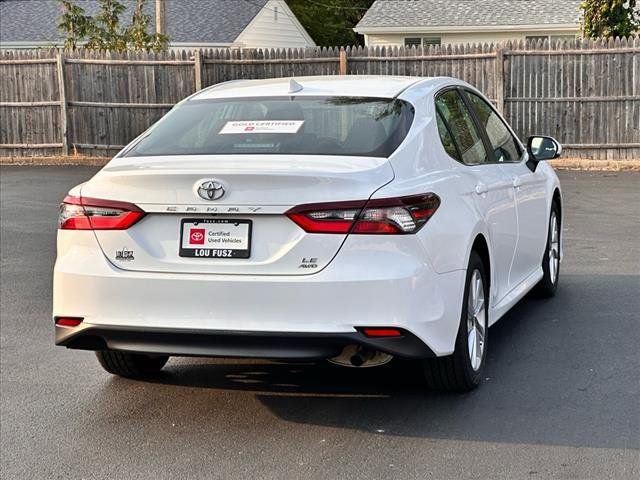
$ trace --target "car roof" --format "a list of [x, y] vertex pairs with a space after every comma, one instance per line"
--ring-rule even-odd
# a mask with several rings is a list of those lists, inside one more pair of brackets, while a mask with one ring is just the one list
[[237, 80], [215, 85], [201, 91], [192, 96], [189, 100], [201, 100], [223, 98], [282, 96], [291, 95], [295, 92], [295, 96], [341, 96], [393, 98], [412, 86], [418, 83], [423, 87], [431, 85], [435, 88], [441, 86], [445, 83], [462, 83], [454, 78], [440, 77], [383, 76], [363, 75], [332, 76], [307, 76], [253, 80]]

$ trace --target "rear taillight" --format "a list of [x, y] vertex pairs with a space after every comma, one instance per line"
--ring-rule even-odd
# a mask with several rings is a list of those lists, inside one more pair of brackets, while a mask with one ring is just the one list
[[128, 228], [138, 221], [144, 216], [145, 212], [135, 205], [130, 203], [115, 201], [81, 197], [67, 196], [60, 206], [59, 219], [58, 224], [60, 229], [77, 230], [123, 230]]
[[417, 232], [428, 220], [441, 204], [438, 196], [432, 193], [413, 196], [362, 201], [357, 201], [302, 205], [291, 209], [285, 214], [308, 233], [375, 234], [408, 234]]

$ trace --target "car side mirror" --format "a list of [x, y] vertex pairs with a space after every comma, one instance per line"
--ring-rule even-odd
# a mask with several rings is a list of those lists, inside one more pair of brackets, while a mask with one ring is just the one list
[[527, 167], [534, 173], [539, 162], [556, 158], [560, 156], [562, 152], [562, 146], [554, 138], [545, 136], [532, 136], [528, 138], [527, 146], [527, 150], [529, 158], [527, 162]]
[[554, 159], [559, 157], [562, 152], [562, 146], [554, 138], [545, 136], [532, 136], [528, 138], [527, 148], [530, 160], [536, 162]]

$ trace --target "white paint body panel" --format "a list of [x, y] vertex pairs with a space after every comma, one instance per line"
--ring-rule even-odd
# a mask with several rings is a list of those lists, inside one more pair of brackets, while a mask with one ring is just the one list
[[[341, 200], [368, 199], [374, 190], [393, 180], [393, 170], [386, 158], [298, 156], [294, 163], [285, 156], [265, 155], [238, 155], [234, 156], [194, 156], [187, 159], [170, 157], [116, 158], [82, 188], [82, 195], [86, 197], [126, 201], [137, 205], [150, 214], [127, 230], [104, 230], [94, 232], [106, 256], [118, 267], [127, 270], [181, 273], [301, 275], [314, 272], [300, 267], [302, 258], [316, 258], [317, 270], [325, 267], [333, 258], [345, 239], [345, 235], [308, 234], [282, 214], [295, 205]], [[180, 219], [208, 217], [214, 207], [221, 218], [251, 220], [253, 224], [253, 237], [251, 257], [247, 259], [193, 258], [178, 257]], [[214, 177], [226, 190], [224, 197], [215, 202], [204, 200], [195, 193], [197, 184]], [[135, 262], [116, 261], [116, 251], [125, 248], [135, 251]], [[173, 212], [183, 211], [185, 215], [177, 215]]]
[[[80, 316], [89, 324], [147, 328], [179, 328], [234, 331], [334, 333], [355, 331], [358, 326], [398, 326], [415, 334], [438, 356], [452, 353], [459, 324], [467, 265], [474, 240], [481, 236], [487, 242], [491, 265], [489, 323], [494, 323], [539, 281], [542, 275], [541, 264], [553, 194], [561, 188], [553, 169], [542, 162], [534, 175], [523, 163], [469, 167], [449, 158], [441, 144], [434, 119], [434, 94], [448, 85], [468, 85], [450, 78], [370, 77], [315, 78], [296, 78], [315, 95], [397, 96], [415, 105], [415, 120], [405, 140], [389, 158], [298, 156], [262, 156], [220, 159], [213, 163], [206, 157], [159, 158], [116, 157], [92, 179], [82, 185], [82, 195], [135, 203], [151, 214], [125, 232], [58, 231], [58, 257], [54, 271], [54, 316]], [[418, 233], [407, 235], [309, 235], [282, 214], [290, 207], [307, 203], [394, 197], [428, 192], [436, 193], [442, 201], [438, 211]], [[250, 260], [209, 259], [199, 260], [177, 257], [179, 219], [194, 216], [211, 204], [194, 194], [194, 185], [200, 178], [218, 178], [229, 187], [229, 194], [216, 206], [237, 209], [233, 215], [254, 220], [254, 243]], [[284, 95], [289, 79], [234, 83], [200, 92], [195, 98]], [[135, 249], [135, 261], [120, 265], [114, 258], [115, 248]], [[297, 271], [302, 257], [319, 257], [318, 268], [312, 272]], [[476, 192], [479, 182], [488, 187], [484, 193]], [[260, 207], [262, 213], [250, 213], [252, 207]]]

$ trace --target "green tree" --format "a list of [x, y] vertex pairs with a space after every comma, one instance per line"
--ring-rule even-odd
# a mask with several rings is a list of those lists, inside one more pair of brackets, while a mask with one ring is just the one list
[[66, 36], [64, 43], [65, 48], [75, 50], [80, 42], [85, 41], [91, 28], [92, 22], [91, 17], [87, 16], [82, 8], [76, 5], [70, 0], [60, 0], [63, 10], [58, 27]]
[[287, 0], [287, 4], [317, 44], [321, 46], [336, 46], [363, 45], [362, 37], [354, 32], [353, 28], [364, 15], [375, 0]]
[[100, 0], [100, 12], [93, 18], [88, 31], [88, 36], [85, 48], [93, 50], [100, 50], [122, 52], [127, 50], [127, 41], [125, 32], [120, 26], [120, 15], [125, 11], [125, 6], [116, 0]]
[[640, 27], [640, 16], [636, 7], [636, 0], [586, 0], [582, 2], [581, 7], [583, 14], [581, 25], [584, 37], [597, 38], [626, 37], [638, 32]]
[[128, 41], [129, 48], [138, 51], [151, 51], [158, 52], [167, 50], [168, 38], [165, 34], [148, 34], [147, 29], [151, 19], [150, 15], [144, 13], [144, 8], [146, 0], [138, 0], [133, 15], [131, 25], [125, 30], [125, 35]]
[[117, 0], [100, 0], [99, 12], [93, 17], [86, 15], [83, 8], [75, 4], [73, 0], [59, 0], [64, 10], [58, 26], [65, 36], [64, 48], [74, 49], [84, 42], [84, 48], [94, 50], [124, 52], [129, 50], [138, 51], [163, 51], [167, 49], [168, 39], [166, 35], [147, 32], [150, 21], [150, 15], [145, 14], [143, 10], [148, 0], [137, 0], [130, 25], [126, 27], [121, 26], [120, 18], [125, 10], [125, 6]]

